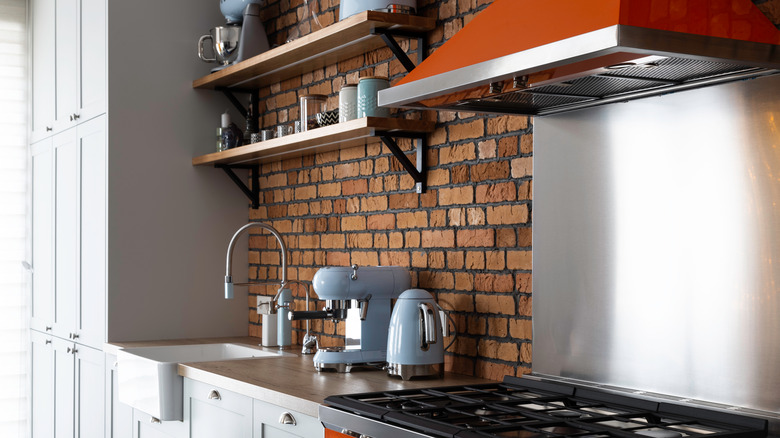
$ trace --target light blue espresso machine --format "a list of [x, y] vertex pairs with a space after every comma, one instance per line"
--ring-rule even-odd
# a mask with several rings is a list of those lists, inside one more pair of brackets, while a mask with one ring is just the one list
[[294, 311], [289, 314], [290, 320], [320, 319], [345, 322], [345, 345], [341, 347], [329, 347], [319, 349], [312, 360], [317, 371], [334, 370], [338, 372], [349, 372], [356, 367], [367, 367], [384, 366], [387, 356], [387, 335], [392, 312], [392, 300], [398, 298], [401, 293], [410, 288], [410, 275], [407, 269], [400, 267], [353, 267], [325, 267], [318, 270], [313, 279], [313, 287], [319, 298], [327, 301], [323, 311]]

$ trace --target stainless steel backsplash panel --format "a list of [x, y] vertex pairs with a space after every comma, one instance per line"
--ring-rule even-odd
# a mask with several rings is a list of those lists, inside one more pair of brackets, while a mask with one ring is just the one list
[[758, 79], [535, 119], [533, 240], [534, 330], [534, 372], [780, 413], [780, 155], [780, 76]]

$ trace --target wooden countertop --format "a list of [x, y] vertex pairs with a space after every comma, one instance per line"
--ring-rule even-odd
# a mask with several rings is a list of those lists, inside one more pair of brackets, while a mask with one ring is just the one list
[[[314, 417], [318, 417], [318, 407], [327, 396], [341, 394], [397, 390], [416, 388], [485, 383], [495, 383], [484, 379], [448, 373], [442, 379], [428, 378], [406, 381], [388, 376], [385, 371], [375, 370], [355, 371], [351, 373], [317, 372], [312, 363], [313, 355], [301, 356], [299, 346], [285, 351], [286, 355], [282, 357], [180, 364], [177, 371], [181, 376], [219, 387]], [[224, 342], [242, 343], [257, 346], [261, 339], [248, 337], [236, 338], [219, 338], [117, 343], [108, 344], [104, 350], [109, 353], [118, 348]], [[274, 348], [264, 348], [270, 351], [279, 351]]]

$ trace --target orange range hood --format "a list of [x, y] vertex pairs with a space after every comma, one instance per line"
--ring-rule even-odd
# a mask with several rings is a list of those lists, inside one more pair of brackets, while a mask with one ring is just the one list
[[544, 115], [777, 73], [780, 68], [780, 32], [750, 0], [496, 0], [396, 85], [379, 93], [379, 104], [383, 106], [475, 112]]

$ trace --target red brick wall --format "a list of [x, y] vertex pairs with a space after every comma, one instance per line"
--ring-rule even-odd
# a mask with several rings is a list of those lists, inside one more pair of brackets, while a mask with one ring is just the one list
[[[263, 165], [260, 178], [263, 207], [250, 211], [250, 219], [270, 223], [281, 232], [290, 251], [289, 278], [310, 282], [318, 267], [329, 265], [401, 265], [412, 271], [412, 285], [430, 290], [445, 309], [452, 310], [459, 337], [446, 355], [447, 368], [455, 372], [497, 379], [531, 370], [531, 182], [532, 128], [527, 117], [490, 117], [463, 113], [407, 111], [395, 116], [438, 121], [436, 131], [427, 137], [428, 188], [424, 194], [416, 194], [412, 178], [406, 174], [387, 148], [380, 143]], [[396, 80], [404, 71], [388, 49], [381, 49], [260, 90], [266, 106], [262, 124], [268, 127], [298, 119], [297, 96], [310, 93], [328, 94], [330, 107], [338, 106], [338, 91], [344, 83], [356, 83], [360, 76], [384, 75]], [[429, 33], [428, 43], [433, 51], [491, 1], [482, 0], [417, 1], [421, 14], [438, 19], [437, 29]], [[302, 0], [268, 1], [264, 18], [273, 45], [285, 42], [300, 21], [303, 34], [313, 27], [303, 14]], [[252, 234], [250, 242], [250, 276], [255, 279], [278, 278], [279, 256], [274, 239], [265, 234]], [[311, 322], [322, 346], [343, 345], [343, 323]], [[272, 288], [254, 287], [250, 290], [250, 334], [260, 336], [262, 328], [253, 308], [256, 293], [272, 295]], [[316, 8], [323, 26], [338, 21], [338, 0], [322, 0], [322, 9]], [[294, 338], [301, 336], [304, 323], [296, 323]], [[398, 141], [404, 150], [411, 150], [411, 141]], [[297, 300], [295, 308], [304, 309], [303, 300]], [[323, 301], [311, 305], [312, 309], [322, 308]], [[303, 291], [295, 287], [296, 297], [301, 299]]]
[[[282, 233], [290, 254], [289, 278], [310, 282], [318, 267], [329, 265], [399, 265], [411, 269], [413, 286], [431, 290], [444, 308], [452, 311], [459, 336], [445, 357], [448, 370], [499, 380], [506, 374], [517, 375], [530, 371], [532, 356], [531, 214], [532, 170], [532, 127], [528, 118], [514, 116], [492, 117], [465, 113], [394, 111], [396, 116], [437, 121], [436, 129], [428, 138], [428, 190], [418, 196], [411, 180], [386, 147], [378, 143], [263, 165], [260, 177], [262, 207], [249, 213], [250, 219], [270, 223]], [[381, 49], [260, 90], [265, 106], [262, 121], [266, 128], [298, 119], [297, 96], [314, 93], [327, 94], [330, 108], [338, 105], [338, 90], [346, 83], [356, 83], [360, 76], [385, 75], [396, 81], [404, 71], [388, 49]], [[438, 47], [493, 0], [418, 0], [419, 14], [437, 19], [437, 28], [427, 36], [431, 51]], [[304, 15], [303, 0], [267, 0], [264, 19], [272, 44], [282, 44], [290, 37], [319, 29]], [[278, 279], [279, 256], [274, 239], [264, 233], [250, 236], [250, 277], [254, 279]], [[343, 325], [313, 320], [312, 325], [323, 346], [342, 345]], [[338, 0], [311, 0], [323, 27], [338, 21]], [[260, 337], [262, 328], [253, 307], [256, 294], [272, 295], [275, 290], [258, 286], [250, 288], [249, 334]], [[768, 16], [775, 17], [779, 0], [754, 0]], [[296, 309], [303, 310], [302, 291], [296, 288]], [[294, 341], [300, 338], [305, 323], [295, 323]], [[324, 303], [316, 300], [310, 310], [320, 309]], [[399, 141], [404, 150], [410, 150], [410, 141]]]

